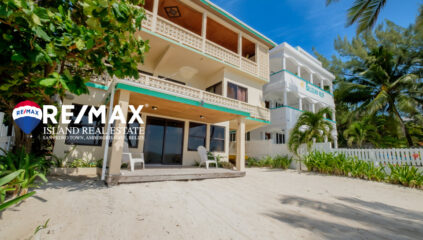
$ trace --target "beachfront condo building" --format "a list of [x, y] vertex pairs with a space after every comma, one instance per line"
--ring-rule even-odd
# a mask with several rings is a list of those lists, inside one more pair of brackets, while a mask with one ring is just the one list
[[[127, 105], [144, 106], [140, 114], [145, 126], [140, 126], [135, 123], [127, 126], [140, 130], [123, 133], [114, 133], [113, 140], [106, 141], [99, 132], [80, 134], [66, 133], [62, 139], [57, 138], [54, 148], [54, 154], [68, 161], [76, 159], [95, 160], [107, 159], [107, 182], [118, 182], [122, 175], [121, 171], [122, 155], [127, 147], [132, 154], [143, 153], [146, 166], [166, 166], [170, 167], [193, 166], [200, 159], [196, 148], [203, 146], [212, 153], [219, 156], [221, 161], [229, 161], [229, 138], [232, 131], [236, 132], [238, 137], [234, 153], [236, 161], [234, 162], [238, 171], [244, 171], [246, 133], [270, 123], [270, 110], [266, 107], [262, 90], [264, 85], [270, 80], [269, 50], [277, 45], [272, 41], [219, 7], [207, 0], [146, 0], [144, 6], [147, 18], [143, 21], [142, 30], [137, 33], [151, 44], [144, 63], [139, 65], [139, 79], [122, 79], [106, 76], [100, 76], [87, 83], [90, 93], [82, 96], [67, 94], [63, 104], [74, 104], [78, 110], [83, 105], [97, 106], [106, 104], [109, 111], [119, 104], [128, 118], [132, 115]], [[60, 127], [72, 126], [78, 128], [86, 127], [88, 123], [73, 124], [73, 120], [70, 124], [61, 124]], [[272, 78], [280, 78], [283, 83], [285, 72], [273, 73]], [[90, 125], [96, 128], [106, 127], [97, 122]], [[290, 99], [299, 96], [292, 92], [288, 92]], [[112, 126], [117, 127], [126, 126], [116, 121]], [[75, 111], [72, 119], [76, 118], [79, 111]], [[328, 84], [330, 79], [325, 75]], [[303, 105], [308, 103], [304, 98]]]

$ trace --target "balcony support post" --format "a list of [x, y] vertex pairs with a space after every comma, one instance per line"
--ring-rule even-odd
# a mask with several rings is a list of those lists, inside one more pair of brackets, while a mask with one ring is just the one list
[[153, 33], [154, 32], [156, 31], [157, 20], [158, 12], [159, 0], [154, 0], [153, 5], [153, 12], [152, 25], [151, 29]]
[[324, 90], [324, 80], [322, 79], [320, 83], [320, 88]]
[[310, 81], [313, 85], [313, 73], [310, 73]]
[[259, 52], [260, 48], [259, 50], [259, 45], [260, 44], [256, 43], [255, 56], [257, 67], [258, 71], [257, 69], [257, 74], [260, 74], [260, 70], [259, 72], [260, 66]]
[[299, 100], [299, 110], [303, 110], [302, 105], [302, 98], [300, 95]]
[[315, 110], [315, 103], [311, 103], [311, 109], [313, 113], [317, 112]]
[[299, 64], [297, 67], [297, 76], [301, 77], [301, 67]]
[[202, 25], [202, 34], [201, 32], [202, 40], [202, 51], [205, 52], [206, 48], [207, 31], [207, 12], [203, 12]]
[[236, 150], [237, 148], [236, 157], [236, 169], [239, 171], [245, 171], [245, 119], [244, 117], [240, 117], [237, 121], [236, 140]]
[[242, 57], [242, 34], [240, 31], [238, 34], [238, 50], [239, 60], [241, 68], [242, 68], [242, 59], [241, 61]]
[[286, 59], [283, 55], [282, 57], [282, 69], [285, 70], [286, 70]]
[[287, 95], [286, 86], [283, 91], [283, 105], [286, 106], [288, 105]]

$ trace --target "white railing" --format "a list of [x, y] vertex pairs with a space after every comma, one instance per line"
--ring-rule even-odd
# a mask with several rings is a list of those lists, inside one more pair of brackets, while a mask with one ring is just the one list
[[[158, 16], [157, 17], [155, 28], [155, 32], [168, 38], [212, 56], [236, 67], [248, 73], [265, 79], [269, 79], [269, 73], [268, 50], [261, 47], [258, 54], [262, 60], [260, 62], [260, 66], [255, 62], [243, 57], [241, 57], [236, 53], [229, 50], [224, 47], [217, 44], [206, 39], [204, 49], [203, 48], [203, 37], [180, 26], [162, 17]], [[147, 10], [145, 11], [146, 17], [142, 24], [143, 29], [153, 30], [153, 13]]]
[[202, 37], [190, 31], [171, 22], [161, 17], [157, 17], [156, 31], [159, 33], [167, 37], [179, 42], [196, 49], [201, 51], [202, 47]]
[[206, 43], [206, 53], [211, 55], [224, 61], [237, 67], [240, 67], [239, 55], [229, 50], [222, 47], [217, 44], [207, 40]]
[[219, 106], [231, 108], [233, 109], [250, 113], [251, 117], [260, 119], [268, 121], [270, 120], [270, 111], [264, 107], [254, 106], [244, 102], [229, 98], [216, 94], [205, 91], [195, 88], [154, 77], [142, 74], [141, 73], [139, 79], [126, 79], [139, 84], [143, 86], [156, 91], [165, 92], [171, 94], [176, 94], [183, 97], [186, 97], [207, 103], [214, 104]]
[[390, 149], [353, 149], [339, 148], [337, 149], [332, 149], [332, 152], [341, 153], [347, 156], [352, 157], [356, 157], [361, 160], [372, 161], [379, 164], [385, 165], [389, 163], [391, 164], [395, 164], [415, 166], [423, 166], [423, 148], [409, 149], [398, 149], [394, 148]]
[[246, 58], [242, 57], [241, 65], [241, 69], [245, 71], [254, 75], [258, 74], [257, 73], [257, 64], [254, 62]]
[[[12, 136], [7, 136], [8, 130], [8, 126], [7, 126], [3, 124], [4, 114], [3, 112], [0, 112], [0, 148], [6, 151], [10, 150], [10, 149], [13, 145], [14, 135], [12, 130]], [[4, 152], [0, 150], [0, 156], [4, 155]]]

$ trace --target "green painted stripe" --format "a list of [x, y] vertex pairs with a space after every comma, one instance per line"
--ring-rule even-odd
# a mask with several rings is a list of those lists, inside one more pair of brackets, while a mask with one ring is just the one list
[[215, 10], [226, 17], [230, 20], [253, 34], [271, 45], [274, 47], [277, 46], [274, 42], [264, 37], [263, 35], [252, 29], [246, 25], [240, 22], [232, 16], [226, 13], [219, 8], [209, 2], [205, 0], [201, 0], [201, 2]]
[[147, 89], [133, 86], [122, 83], [118, 83], [116, 86], [116, 89], [121, 89], [126, 90], [151, 96], [169, 100], [195, 106], [205, 107], [206, 108], [220, 111], [243, 116], [250, 116], [250, 113], [233, 109], [216, 105], [207, 103], [202, 103], [199, 101], [189, 99], [164, 93], [159, 92], [152, 90]]
[[306, 83], [310, 84], [315, 87], [327, 93], [332, 96], [333, 96], [333, 94], [326, 90], [325, 90], [318, 86], [303, 78], [293, 73], [288, 70], [284, 69], [283, 68], [282, 70], [275, 72], [269, 75], [272, 76], [285, 71], [286, 72], [301, 80], [305, 81]]
[[86, 85], [87, 87], [91, 87], [100, 89], [105, 90], [107, 91], [109, 87], [99, 84], [90, 82], [87, 82]]
[[271, 122], [267, 120], [260, 119], [249, 117], [246, 118], [246, 119], [260, 122], [270, 124]]

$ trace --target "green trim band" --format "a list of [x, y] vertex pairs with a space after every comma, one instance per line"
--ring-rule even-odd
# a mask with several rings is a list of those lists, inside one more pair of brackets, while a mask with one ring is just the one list
[[118, 83], [116, 86], [116, 89], [121, 89], [126, 90], [151, 96], [169, 100], [176, 102], [178, 102], [195, 106], [205, 107], [206, 108], [220, 111], [238, 115], [250, 117], [250, 113], [242, 111], [232, 109], [225, 107], [219, 106], [212, 104], [202, 102], [185, 98], [176, 96], [147, 89], [133, 86], [122, 83]]
[[102, 85], [100, 84], [89, 82], [88, 82], [84, 84], [88, 87], [96, 88], [100, 89], [105, 90], [107, 91], [109, 87], [107, 86]]
[[250, 120], [256, 121], [260, 122], [270, 124], [271, 122], [267, 120], [260, 119], [251, 117], [248, 117], [245, 119]]
[[242, 23], [237, 20], [232, 16], [224, 12], [219, 8], [209, 2], [205, 0], [200, 0], [201, 2], [210, 7], [216, 11], [223, 15], [227, 18], [235, 23], [248, 31], [266, 42], [274, 47], [278, 46], [275, 43], [270, 40], [266, 38], [256, 31], [252, 29], [246, 25]]
[[[270, 110], [282, 108], [284, 107], [292, 109], [297, 111], [304, 112], [306, 111], [302, 110], [301, 110], [297, 108], [289, 106], [280, 106], [278, 107], [270, 108]], [[332, 122], [336, 124], [336, 121], [326, 118], [324, 119]]]
[[332, 96], [333, 96], [333, 94], [326, 90], [322, 89], [322, 88], [299, 76], [293, 73], [288, 70], [284, 69], [281, 70], [276, 72], [275, 72], [269, 75], [272, 76], [279, 73], [284, 72], [284, 71], [300, 79], [301, 80], [305, 81], [306, 83], [310, 84], [315, 87], [318, 88], [323, 91], [327, 93]]

